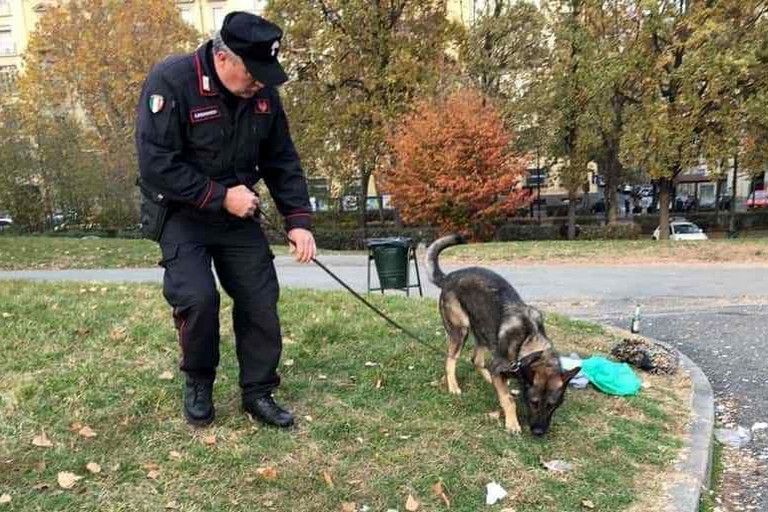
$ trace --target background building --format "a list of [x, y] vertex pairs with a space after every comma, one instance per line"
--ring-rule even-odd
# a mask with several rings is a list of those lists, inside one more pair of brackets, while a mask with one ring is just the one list
[[[12, 87], [13, 79], [22, 66], [22, 56], [26, 48], [29, 37], [34, 30], [40, 16], [57, 4], [61, 0], [0, 0], [0, 93], [8, 92]], [[268, 0], [177, 0], [180, 17], [206, 36], [219, 27], [227, 13], [234, 10], [242, 10], [260, 14], [265, 10]]]

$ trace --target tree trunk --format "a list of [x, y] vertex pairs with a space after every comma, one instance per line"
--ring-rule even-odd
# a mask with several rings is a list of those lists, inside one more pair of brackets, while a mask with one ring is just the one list
[[568, 240], [574, 240], [576, 237], [576, 202], [577, 196], [576, 191], [570, 190], [568, 192], [569, 205], [568, 203], [568, 227], [567, 236]]
[[738, 159], [737, 155], [734, 155], [734, 160], [732, 182], [732, 186], [730, 206], [729, 225], [728, 238], [736, 238], [738, 234], [737, 232], [736, 217], [736, 191], [737, 187], [738, 165]]
[[601, 172], [605, 180], [605, 185], [604, 194], [606, 222], [610, 224], [617, 222], [617, 189], [621, 166], [614, 146], [608, 140], [603, 161], [603, 168]]
[[660, 199], [659, 218], [659, 240], [669, 240], [669, 226], [670, 222], [669, 207], [671, 184], [669, 178], [663, 178], [659, 180], [659, 189], [660, 187], [659, 195]]

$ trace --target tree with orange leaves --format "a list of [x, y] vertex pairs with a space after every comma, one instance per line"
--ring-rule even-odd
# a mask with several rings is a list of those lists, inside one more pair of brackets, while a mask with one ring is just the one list
[[381, 179], [385, 190], [392, 195], [392, 200], [406, 223], [429, 223], [437, 226], [443, 231], [469, 231], [475, 236], [481, 236], [493, 222], [513, 213], [527, 203], [527, 192], [518, 186], [526, 169], [523, 158], [513, 153], [511, 146], [513, 136], [505, 129], [499, 108], [475, 91], [463, 90], [442, 98], [421, 103], [403, 120], [389, 138], [393, 154], [392, 164], [381, 171]]

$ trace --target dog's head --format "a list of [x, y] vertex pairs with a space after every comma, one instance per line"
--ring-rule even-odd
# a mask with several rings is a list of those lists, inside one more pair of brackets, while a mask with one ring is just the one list
[[547, 433], [554, 413], [563, 402], [568, 382], [581, 371], [579, 367], [566, 371], [562, 371], [557, 357], [554, 353], [546, 354], [542, 350], [527, 355], [515, 364], [511, 373], [519, 378], [522, 384], [522, 397], [527, 409], [528, 424], [533, 435], [541, 436]]

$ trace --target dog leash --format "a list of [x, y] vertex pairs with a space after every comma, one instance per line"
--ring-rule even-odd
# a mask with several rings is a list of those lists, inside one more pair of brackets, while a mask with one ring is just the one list
[[[430, 344], [427, 343], [384, 313], [373, 305], [353, 289], [329, 269], [320, 261], [314, 257], [310, 260], [318, 266], [355, 297], [387, 322], [407, 335], [416, 342], [442, 357], [446, 357], [444, 351], [439, 350]], [[279, 232], [286, 241], [295, 247], [295, 244], [284, 231], [278, 229], [273, 223], [269, 216], [268, 216], [259, 208], [258, 213], [263, 219], [266, 226], [276, 232]]]

